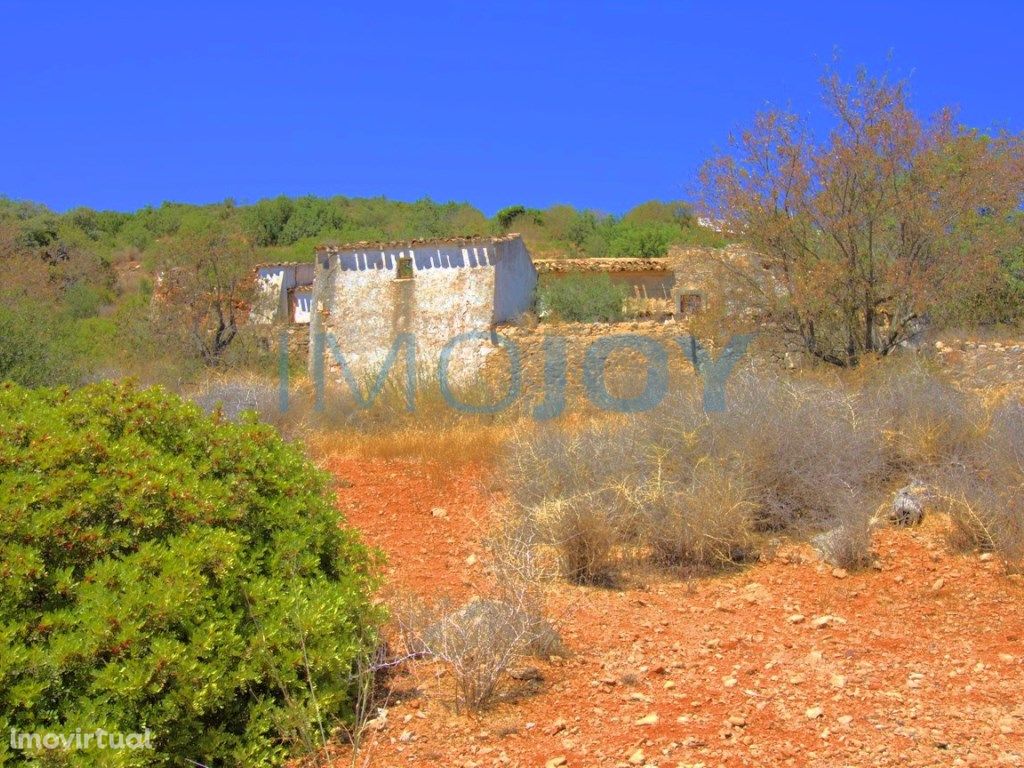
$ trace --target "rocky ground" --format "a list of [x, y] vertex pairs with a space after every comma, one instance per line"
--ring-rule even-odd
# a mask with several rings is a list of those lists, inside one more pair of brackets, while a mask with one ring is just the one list
[[1024, 340], [981, 341], [966, 339], [952, 339], [934, 342], [934, 352], [942, 368], [972, 389], [989, 394], [1009, 393], [1019, 397], [1024, 395]]
[[[570, 653], [508, 679], [498, 704], [478, 715], [457, 714], [451, 707], [451, 681], [437, 665], [422, 661], [407, 666], [391, 680], [380, 715], [370, 724], [358, 755], [345, 747], [335, 765], [420, 766], [869, 766], [1024, 765], [1024, 581], [986, 555], [949, 553], [940, 518], [933, 518], [920, 528], [882, 531], [876, 534], [877, 565], [854, 575], [823, 565], [809, 547], [783, 545], [766, 561], [726, 577], [685, 580], [654, 574], [626, 589], [608, 590], [558, 585], [553, 607]], [[487, 558], [481, 540], [487, 529], [486, 467], [468, 463], [447, 476], [424, 464], [334, 458], [325, 462], [339, 479], [338, 502], [350, 522], [387, 553], [390, 590], [433, 598], [444, 592], [462, 600], [487, 588]]]

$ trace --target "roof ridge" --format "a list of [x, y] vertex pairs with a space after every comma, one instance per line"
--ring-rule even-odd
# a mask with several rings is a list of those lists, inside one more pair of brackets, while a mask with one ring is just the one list
[[449, 237], [400, 239], [388, 241], [358, 241], [337, 245], [322, 244], [315, 246], [315, 252], [335, 252], [351, 250], [364, 250], [384, 248], [425, 246], [435, 244], [451, 245], [456, 244], [491, 243], [510, 241], [521, 238], [520, 233], [509, 233], [501, 235], [470, 235]]

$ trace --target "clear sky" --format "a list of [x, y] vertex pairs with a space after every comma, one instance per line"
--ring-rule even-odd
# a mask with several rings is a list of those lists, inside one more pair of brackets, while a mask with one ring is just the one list
[[561, 201], [617, 214], [646, 199], [689, 197], [700, 162], [766, 104], [783, 105], [820, 120], [819, 75], [837, 50], [846, 72], [860, 65], [910, 78], [914, 105], [926, 114], [953, 103], [967, 125], [1024, 130], [1024, 1], [1008, 2], [674, 2], [303, 2], [57, 2], [0, 0], [0, 195], [43, 202], [61, 211], [76, 205], [127, 210], [166, 200], [200, 202], [306, 194], [466, 200], [490, 213], [513, 202], [541, 208]]

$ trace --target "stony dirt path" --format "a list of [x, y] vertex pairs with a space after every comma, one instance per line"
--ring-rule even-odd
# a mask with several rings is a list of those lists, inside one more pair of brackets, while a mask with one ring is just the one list
[[[887, 530], [875, 535], [879, 568], [848, 575], [822, 565], [809, 548], [782, 548], [772, 560], [726, 577], [682, 581], [655, 575], [644, 585], [616, 591], [564, 586], [554, 599], [556, 612], [566, 609], [563, 636], [572, 653], [567, 659], [537, 664], [542, 681], [509, 682], [504, 700], [480, 716], [457, 715], [450, 709], [450, 683], [434, 664], [418, 663], [395, 678], [386, 716], [368, 734], [356, 765], [491, 766], [1007, 766], [1024, 764], [1024, 580], [1006, 575], [997, 561], [947, 552], [937, 519], [916, 530]], [[465, 597], [483, 589], [488, 578], [480, 539], [489, 510], [481, 466], [471, 464], [444, 478], [416, 463], [334, 459], [328, 466], [341, 481], [337, 501], [350, 522], [389, 555], [388, 578], [394, 590]], [[335, 764], [352, 765], [350, 752]]]

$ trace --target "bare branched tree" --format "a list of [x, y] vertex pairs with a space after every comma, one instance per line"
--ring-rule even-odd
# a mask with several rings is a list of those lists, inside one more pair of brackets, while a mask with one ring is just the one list
[[870, 78], [862, 71], [852, 84], [829, 72], [823, 79], [824, 100], [835, 121], [825, 141], [817, 141], [802, 118], [775, 109], [757, 116], [752, 127], [732, 139], [730, 150], [705, 164], [702, 173], [703, 213], [746, 241], [759, 255], [760, 279], [750, 280], [764, 314], [784, 331], [797, 335], [810, 355], [841, 366], [855, 365], [865, 352], [887, 353], [910, 335], [918, 321], [943, 308], [990, 294], [1004, 277], [1001, 268], [1020, 240], [1020, 208], [1024, 193], [1024, 136], [1003, 133], [988, 135], [958, 125], [949, 109], [925, 124], [908, 108], [905, 83]]

